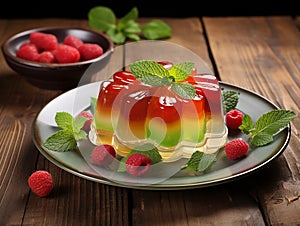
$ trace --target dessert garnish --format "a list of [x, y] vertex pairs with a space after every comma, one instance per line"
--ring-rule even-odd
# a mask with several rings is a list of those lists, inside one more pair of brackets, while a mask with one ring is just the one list
[[193, 172], [199, 173], [203, 173], [207, 171], [217, 160], [217, 153], [211, 153], [213, 154], [206, 153], [199, 151], [195, 151], [187, 163], [181, 167], [182, 171], [184, 169], [188, 169], [192, 171]]
[[194, 63], [186, 62], [175, 64], [168, 70], [161, 64], [153, 61], [145, 60], [137, 61], [130, 65], [130, 69], [136, 78], [146, 84], [153, 86], [170, 86], [173, 91], [180, 96], [186, 99], [192, 99], [195, 97], [196, 93], [195, 87], [189, 83], [183, 81], [188, 78], [188, 77], [192, 72], [194, 68]]
[[225, 114], [225, 122], [228, 128], [233, 129], [239, 129], [239, 127], [242, 123], [242, 120], [244, 116], [243, 112], [240, 111], [236, 109], [233, 109], [231, 110]]
[[76, 141], [86, 138], [87, 134], [84, 130], [82, 130], [83, 127], [85, 123], [89, 118], [82, 116], [74, 118], [70, 113], [66, 112], [57, 112], [55, 116], [55, 121], [58, 127], [62, 128], [61, 129], [57, 131], [47, 138], [45, 142], [43, 144], [44, 147], [50, 150], [55, 151], [64, 152], [73, 150], [78, 147]]
[[239, 99], [239, 92], [232, 90], [222, 90], [222, 97], [223, 113], [225, 114], [229, 112], [230, 110], [234, 110], [236, 107], [238, 103]]
[[248, 143], [244, 140], [240, 138], [236, 138], [227, 142], [224, 148], [226, 154], [229, 159], [235, 160], [243, 157], [248, 153], [249, 147]]
[[152, 162], [150, 158], [143, 154], [136, 153], [129, 156], [126, 161], [126, 171], [130, 174], [134, 176], [139, 177], [144, 175], [148, 173], [151, 167]]
[[250, 143], [256, 146], [263, 146], [268, 144], [273, 141], [273, 136], [279, 132], [293, 120], [297, 116], [293, 111], [289, 110], [277, 109], [279, 110], [273, 110], [266, 113], [259, 117], [255, 124], [253, 122], [250, 115], [245, 115], [242, 120], [242, 125], [238, 128], [246, 134], [249, 134]]
[[[135, 149], [131, 150], [131, 152], [121, 159], [120, 164], [117, 171], [119, 172], [123, 172], [127, 171], [126, 166], [126, 164], [128, 160], [132, 155], [139, 154], [143, 155], [151, 160], [150, 166], [151, 165], [158, 163], [162, 161], [162, 158], [158, 151], [158, 149], [153, 145], [149, 143], [147, 143], [136, 147]], [[132, 159], [131, 161], [133, 161]]]

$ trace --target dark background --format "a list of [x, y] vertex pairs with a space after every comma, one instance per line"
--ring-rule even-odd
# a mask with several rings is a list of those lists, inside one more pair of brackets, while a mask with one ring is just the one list
[[162, 0], [80, 0], [51, 0], [29, 1], [23, 0], [19, 1], [13, 0], [5, 0], [1, 3], [0, 10], [0, 18], [4, 19], [15, 18], [35, 18], [56, 17], [81, 19], [87, 18], [88, 11], [93, 7], [98, 6], [107, 6], [113, 10], [117, 17], [122, 17], [135, 6], [138, 8], [140, 18], [141, 17], [185, 17], [218, 16], [249, 16], [272, 15], [288, 15], [293, 16], [300, 15], [299, 11], [300, 7], [296, 6], [297, 0], [261, 1], [257, 0], [233, 1], [216, 1], [182, 0], [178, 1]]

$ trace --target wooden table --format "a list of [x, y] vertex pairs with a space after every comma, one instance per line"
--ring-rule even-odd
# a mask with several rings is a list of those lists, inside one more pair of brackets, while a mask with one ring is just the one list
[[[48, 161], [33, 144], [31, 130], [32, 123], [37, 114], [48, 102], [63, 92], [44, 90], [32, 86], [10, 69], [1, 54], [0, 63], [0, 215], [0, 225], [138, 225], [285, 225], [300, 225], [300, 151], [299, 134], [300, 120], [298, 116], [291, 124], [291, 137], [289, 145], [281, 155], [261, 170], [248, 176], [232, 182], [209, 187], [184, 190], [157, 191], [134, 189], [111, 186], [87, 180], [67, 172]], [[293, 110], [299, 116], [300, 73], [300, 19], [288, 16], [274, 16], [270, 17], [215, 17], [193, 18], [162, 18], [173, 28], [173, 37], [168, 40], [190, 49], [206, 61], [220, 80], [252, 90], [266, 97], [281, 108]], [[50, 18], [36, 20], [26, 19], [0, 20], [0, 43], [14, 33], [31, 28], [50, 25], [88, 27], [88, 21]], [[54, 190], [48, 198], [41, 198], [31, 193], [26, 181], [31, 173], [38, 169], [46, 169], [54, 176]], [[147, 22], [152, 18], [141, 18], [140, 22]]]

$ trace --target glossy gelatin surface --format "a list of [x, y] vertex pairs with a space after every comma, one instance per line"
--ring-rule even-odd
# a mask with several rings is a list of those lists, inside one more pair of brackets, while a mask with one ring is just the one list
[[[227, 128], [224, 123], [221, 99], [221, 91], [217, 80], [215, 76], [207, 74], [197, 74], [195, 69], [184, 82], [191, 84], [195, 87], [196, 93], [194, 99], [186, 99], [180, 96], [173, 91], [170, 86], [151, 86], [143, 83], [139, 80], [129, 71], [121, 71], [114, 74], [111, 80], [102, 82], [100, 88], [95, 111], [94, 118], [89, 136], [92, 143], [97, 144], [105, 143], [112, 144], [119, 155], [124, 156], [127, 154], [135, 147], [145, 143], [152, 143], [157, 147], [164, 161], [174, 161], [184, 157], [189, 158], [195, 150], [199, 150], [208, 153], [214, 153], [225, 144], [227, 137]], [[167, 70], [173, 65], [170, 63], [162, 63]]]

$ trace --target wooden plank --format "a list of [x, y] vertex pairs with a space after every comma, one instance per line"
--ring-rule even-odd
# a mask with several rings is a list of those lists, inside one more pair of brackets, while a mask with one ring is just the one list
[[[273, 17], [240, 17], [214, 18], [206, 17], [203, 19], [211, 49], [218, 71], [222, 80], [234, 84], [250, 89], [268, 98], [281, 108], [293, 110], [299, 116], [300, 70], [299, 64], [300, 60], [300, 35], [299, 31], [291, 17], [285, 16], [275, 16]], [[259, 175], [261, 182], [257, 180], [252, 188], [265, 213], [267, 222], [271, 225], [292, 225], [300, 223], [300, 212], [299, 189], [300, 184], [299, 165], [300, 160], [299, 145], [299, 136], [300, 120], [298, 116], [291, 124], [292, 134], [290, 142], [283, 155]]]
[[[170, 225], [254, 225], [265, 225], [258, 206], [247, 191], [247, 187], [241, 182], [236, 184], [222, 185], [209, 188], [173, 191], [156, 191], [132, 190], [131, 195], [133, 202], [133, 210], [132, 215], [133, 225], [159, 225], [163, 226]], [[174, 33], [174, 37], [165, 41], [173, 42], [191, 50], [203, 59], [209, 66], [212, 71], [212, 65], [209, 59], [209, 55], [201, 24], [198, 18], [188, 18], [184, 20], [165, 20], [171, 27]], [[133, 50], [129, 55], [126, 51], [126, 62], [130, 61], [137, 54]], [[172, 51], [168, 52], [161, 51], [158, 57], [165, 56], [167, 58]]]
[[156, 225], [160, 226], [171, 225], [179, 225], [177, 226], [187, 225], [264, 225], [261, 213], [256, 203], [247, 192], [247, 187], [242, 185], [242, 182], [206, 188], [177, 191], [163, 191], [159, 192], [155, 191], [133, 191], [134, 206], [133, 207], [133, 225]]

